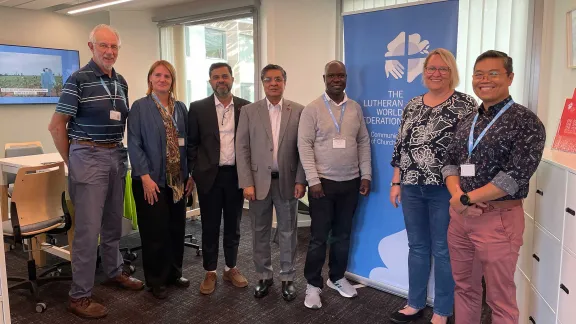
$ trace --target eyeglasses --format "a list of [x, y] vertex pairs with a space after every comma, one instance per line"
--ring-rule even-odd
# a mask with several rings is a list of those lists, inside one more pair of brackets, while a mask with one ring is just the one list
[[450, 68], [448, 67], [439, 67], [437, 68], [433, 66], [429, 66], [431, 67], [426, 67], [425, 70], [427, 74], [431, 75], [435, 73], [437, 71], [442, 75], [446, 75], [450, 72]]
[[221, 125], [224, 125], [226, 118], [227, 114], [230, 110], [230, 108], [228, 108], [224, 110], [222, 117]]
[[111, 49], [113, 51], [117, 51], [119, 50], [119, 46], [114, 44], [112, 45], [110, 45], [106, 43], [98, 43], [97, 45], [100, 50], [105, 51], [108, 49]]
[[[479, 71], [473, 74], [473, 78], [477, 80], [482, 80], [486, 77], [489, 80], [497, 79], [503, 75], [503, 73], [496, 71], [490, 71], [487, 73]], [[507, 72], [506, 75], [508, 74]]]
[[274, 78], [266, 77], [262, 79], [263, 83], [271, 83], [272, 81], [273, 80], [278, 83], [281, 83], [285, 80], [281, 77], [276, 77]]

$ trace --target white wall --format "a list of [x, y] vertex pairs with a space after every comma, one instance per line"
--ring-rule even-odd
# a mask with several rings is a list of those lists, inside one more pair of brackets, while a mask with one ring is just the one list
[[[337, 0], [262, 0], [260, 13], [261, 19], [261, 69], [268, 63], [278, 64], [286, 70], [288, 79], [285, 97], [305, 105], [318, 97], [324, 92], [325, 88], [322, 78], [325, 64], [330, 61], [336, 59], [336, 40]], [[261, 91], [262, 99], [265, 94]]]
[[[2, 7], [0, 13], [0, 43], [18, 45], [79, 50], [80, 54], [80, 65], [86, 64], [91, 56], [87, 43], [90, 30], [96, 25], [102, 23], [109, 23], [108, 13], [99, 13], [77, 17], [67, 17], [62, 15], [40, 11]], [[46, 105], [0, 105], [0, 157], [4, 157], [4, 144], [10, 142], [34, 141], [41, 140], [46, 152], [56, 152], [52, 139], [46, 128], [55, 109], [54, 103]]]
[[566, 14], [569, 10], [576, 9], [576, 1], [572, 0], [546, 0], [543, 33], [542, 65], [540, 70], [542, 71], [542, 77], [540, 81], [539, 102], [538, 114], [545, 125], [547, 134], [547, 146], [551, 146], [553, 142], [566, 99], [571, 98], [576, 86], [576, 69], [571, 69], [567, 67], [567, 51]]

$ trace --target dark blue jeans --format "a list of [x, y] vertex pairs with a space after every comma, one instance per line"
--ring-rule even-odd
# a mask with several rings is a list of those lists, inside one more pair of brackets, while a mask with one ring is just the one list
[[409, 282], [408, 305], [416, 309], [423, 309], [426, 305], [428, 280], [430, 276], [432, 255], [434, 259], [435, 291], [434, 306], [434, 313], [443, 316], [449, 316], [453, 315], [454, 293], [454, 281], [452, 276], [447, 239], [447, 233], [450, 220], [449, 209], [451, 195], [445, 186], [435, 185], [401, 185], [401, 200], [408, 238], [409, 248], [408, 266], [409, 270]]

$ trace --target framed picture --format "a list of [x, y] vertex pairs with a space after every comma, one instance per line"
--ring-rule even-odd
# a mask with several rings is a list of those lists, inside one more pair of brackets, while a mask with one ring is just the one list
[[567, 13], [567, 60], [569, 68], [576, 68], [576, 8]]

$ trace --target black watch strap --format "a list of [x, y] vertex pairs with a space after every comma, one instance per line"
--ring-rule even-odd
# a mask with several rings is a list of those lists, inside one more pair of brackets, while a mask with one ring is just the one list
[[397, 183], [395, 182], [391, 182], [390, 186], [392, 187], [393, 186], [399, 186], [402, 184], [398, 182]]

